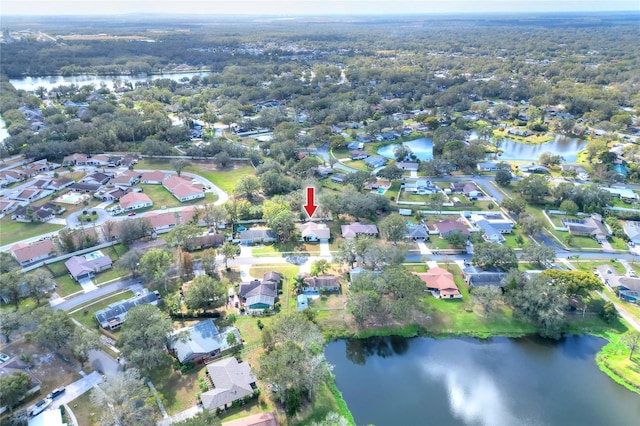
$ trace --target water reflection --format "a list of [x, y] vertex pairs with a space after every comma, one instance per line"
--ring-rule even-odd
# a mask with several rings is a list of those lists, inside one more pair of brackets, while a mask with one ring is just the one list
[[374, 337], [366, 339], [353, 339], [347, 340], [345, 346], [346, 358], [358, 365], [365, 365], [367, 357], [376, 356], [383, 358], [387, 358], [394, 355], [401, 355], [407, 352], [409, 348], [409, 341], [405, 338], [394, 336], [389, 337]]

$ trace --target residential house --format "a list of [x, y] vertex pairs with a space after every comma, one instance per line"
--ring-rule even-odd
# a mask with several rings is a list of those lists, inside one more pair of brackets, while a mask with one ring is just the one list
[[611, 188], [607, 187], [601, 187], [601, 189], [608, 192], [613, 196], [620, 199], [624, 202], [629, 203], [636, 201], [640, 198], [636, 192], [629, 188], [621, 188], [615, 187]]
[[123, 197], [130, 192], [131, 188], [126, 188], [124, 189], [120, 188], [116, 188], [106, 191], [101, 191], [94, 194], [94, 197], [100, 199], [104, 201], [119, 201]]
[[546, 167], [542, 166], [542, 165], [531, 164], [529, 165], [522, 165], [518, 166], [519, 170], [524, 173], [548, 174], [551, 171]]
[[87, 183], [81, 182], [77, 182], [72, 184], [69, 188], [74, 191], [77, 192], [81, 192], [90, 193], [98, 191], [102, 186], [101, 184]]
[[96, 273], [103, 271], [112, 267], [112, 261], [110, 257], [99, 250], [80, 256], [74, 256], [68, 259], [65, 263], [71, 277], [77, 281], [80, 282], [94, 277]]
[[479, 171], [483, 171], [494, 172], [498, 170], [499, 170], [498, 164], [494, 162], [482, 162], [477, 164], [477, 168]]
[[87, 156], [83, 154], [78, 153], [74, 153], [74, 154], [67, 156], [66, 155], [63, 159], [62, 165], [65, 166], [75, 166], [86, 165], [87, 163]]
[[328, 177], [331, 173], [332, 175], [334, 171], [332, 167], [319, 166], [316, 168], [316, 172], [319, 177], [324, 178]]
[[608, 287], [612, 290], [622, 299], [633, 303], [640, 304], [640, 278], [624, 276], [618, 275], [617, 271], [608, 265], [602, 265], [596, 268], [596, 273]]
[[345, 180], [346, 176], [346, 175], [342, 173], [339, 173], [334, 175], [329, 179], [333, 182], [343, 184]]
[[309, 301], [307, 295], [303, 294], [299, 294], [296, 299], [297, 312], [301, 312], [309, 307]]
[[210, 359], [220, 355], [224, 351], [231, 348], [227, 342], [227, 336], [230, 334], [236, 334], [236, 344], [241, 344], [242, 338], [239, 331], [234, 327], [228, 327], [222, 330], [219, 330], [212, 319], [207, 319], [174, 331], [169, 334], [167, 338], [167, 347], [169, 351], [181, 364], [206, 362]]
[[446, 219], [439, 222], [434, 225], [441, 237], [445, 238], [453, 232], [460, 232], [467, 236], [470, 236], [470, 233], [466, 226], [463, 223], [449, 219]]
[[330, 238], [330, 230], [327, 225], [323, 223], [311, 222], [297, 223], [296, 226], [301, 235], [300, 241], [311, 242], [328, 242]]
[[413, 273], [416, 275], [424, 282], [428, 290], [437, 298], [447, 299], [462, 298], [462, 296], [457, 287], [454, 281], [453, 276], [450, 272], [445, 269], [438, 267], [430, 268], [426, 273]]
[[501, 243], [505, 241], [505, 239], [500, 231], [493, 227], [491, 223], [486, 220], [482, 219], [475, 222], [475, 225], [480, 229], [483, 234], [483, 237], [486, 241], [494, 243]]
[[52, 203], [46, 203], [41, 206], [22, 206], [17, 208], [11, 218], [14, 220], [21, 222], [46, 222], [54, 218], [54, 215], [65, 211]]
[[507, 130], [507, 134], [522, 137], [527, 137], [533, 135], [533, 133], [531, 130], [527, 129], [514, 128], [510, 128]]
[[33, 417], [28, 420], [27, 426], [68, 426], [67, 423], [63, 423], [62, 412], [58, 409], [48, 409]]
[[462, 193], [467, 182], [461, 182], [457, 181], [455, 182], [451, 182], [450, 184], [450, 188], [452, 192]]
[[213, 385], [212, 389], [202, 393], [200, 399], [204, 408], [215, 412], [218, 408], [223, 410], [231, 407], [234, 401], [241, 400], [246, 397], [252, 396], [256, 387], [256, 379], [251, 372], [250, 365], [246, 362], [240, 362], [234, 357], [230, 357], [225, 359], [208, 364], [207, 367], [208, 377]]
[[120, 198], [119, 203], [123, 211], [131, 211], [153, 206], [152, 200], [145, 194], [143, 193], [130, 192]]
[[[486, 226], [487, 223], [495, 230], [502, 234], [509, 234], [512, 232], [514, 225], [513, 221], [507, 218], [500, 212], [496, 211], [497, 212], [487, 212], [469, 213], [467, 216], [471, 222], [473, 222], [476, 226], [481, 227]], [[483, 221], [483, 225], [480, 224], [481, 221]]]
[[381, 156], [372, 156], [374, 157], [369, 157], [364, 160], [365, 164], [368, 168], [376, 168], [384, 166], [387, 162], [388, 160], [385, 158]]
[[144, 184], [162, 184], [166, 177], [166, 173], [158, 170], [143, 173], [139, 181]]
[[99, 167], [103, 167], [108, 166], [108, 165], [110, 161], [110, 157], [106, 155], [94, 155], [89, 158], [87, 158], [87, 165], [89, 165]]
[[162, 185], [173, 195], [181, 202], [197, 199], [205, 197], [202, 187], [197, 187], [191, 184], [189, 180], [174, 175], [162, 181]]
[[471, 266], [464, 268], [463, 273], [464, 278], [468, 285], [472, 287], [493, 286], [502, 288], [503, 286], [502, 281], [506, 274], [505, 272], [497, 271], [487, 271]]
[[0, 213], [4, 214], [9, 213], [13, 211], [17, 208], [18, 208], [19, 204], [18, 202], [9, 200], [4, 200], [0, 199]]
[[[349, 272], [349, 282], [352, 283], [355, 278], [360, 274], [366, 271], [365, 269], [359, 266], [358, 267], [352, 268]], [[378, 270], [372, 272], [377, 276], [380, 275], [382, 271]]]
[[606, 241], [609, 234], [609, 232], [602, 221], [602, 216], [594, 212], [591, 216], [581, 219], [562, 219], [561, 221], [571, 235], [588, 236], [595, 238], [598, 241]]
[[160, 294], [156, 291], [150, 292], [144, 288], [140, 295], [137, 295], [129, 299], [112, 303], [106, 308], [99, 310], [95, 313], [96, 318], [100, 326], [104, 329], [113, 331], [121, 327], [125, 320], [126, 315], [129, 310], [138, 305], [147, 304], [157, 305], [161, 299]]
[[469, 182], [464, 185], [462, 192], [470, 199], [477, 199], [480, 195], [481, 197], [482, 193], [478, 186], [473, 182]]
[[351, 142], [346, 145], [347, 149], [352, 150], [362, 150], [364, 147], [364, 143], [362, 142], [354, 141], [352, 142]]
[[178, 223], [176, 213], [172, 212], [148, 212], [143, 215], [143, 218], [147, 219], [151, 225], [152, 228], [155, 233], [163, 233], [168, 232], [175, 227]]
[[94, 173], [89, 175], [88, 175], [81, 179], [80, 182], [84, 183], [93, 184], [104, 185], [109, 181], [110, 177], [109, 175], [101, 173]]
[[243, 245], [248, 245], [260, 243], [265, 243], [276, 242], [277, 236], [275, 232], [269, 228], [252, 228], [239, 232], [239, 242]]
[[350, 156], [351, 160], [360, 160], [365, 159], [369, 157], [369, 155], [367, 152], [360, 150], [354, 150], [350, 151]]
[[55, 247], [53, 241], [50, 239], [45, 239], [43, 240], [29, 244], [25, 243], [18, 243], [11, 247], [11, 251], [14, 257], [22, 267], [52, 257], [55, 253]]
[[134, 185], [138, 182], [140, 177], [140, 173], [132, 170], [127, 170], [115, 176], [110, 182], [111, 185], [123, 187], [130, 187]]
[[240, 283], [238, 291], [238, 295], [242, 300], [245, 310], [250, 314], [263, 312], [266, 309], [273, 309], [277, 296], [277, 291], [280, 280], [275, 280], [278, 278], [271, 277], [276, 279], [259, 280], [253, 280], [249, 282]]
[[338, 277], [334, 276], [309, 276], [304, 279], [304, 283], [301, 289], [304, 294], [311, 295], [318, 295], [323, 292], [336, 292], [340, 291], [340, 282]]
[[640, 222], [636, 221], [626, 221], [623, 226], [624, 231], [629, 238], [630, 242], [636, 245], [640, 245]]
[[405, 171], [418, 171], [419, 163], [417, 162], [410, 162], [402, 161], [396, 163], [396, 166], [401, 169]]
[[423, 195], [436, 193], [440, 191], [440, 188], [429, 180], [421, 178], [413, 181], [406, 182], [402, 184], [402, 188], [407, 192], [416, 193], [414, 194]]
[[37, 189], [24, 189], [19, 191], [15, 194], [10, 197], [14, 199], [21, 201], [34, 201], [44, 197], [51, 193], [49, 192]]
[[355, 238], [360, 235], [374, 236], [378, 236], [378, 227], [374, 224], [366, 224], [359, 222], [355, 222], [350, 224], [341, 226], [342, 236], [345, 238]]
[[24, 175], [13, 170], [7, 171], [0, 171], [0, 186], [5, 187], [13, 183], [24, 181], [27, 178]]
[[419, 224], [417, 225], [413, 225], [407, 226], [407, 230], [404, 237], [411, 240], [416, 241], [425, 241], [429, 240], [428, 232], [424, 225]]

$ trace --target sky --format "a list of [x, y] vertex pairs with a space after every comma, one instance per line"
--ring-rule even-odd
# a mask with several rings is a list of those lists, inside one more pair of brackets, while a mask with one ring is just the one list
[[0, 0], [0, 15], [100, 15], [137, 14], [144, 13], [204, 15], [277, 15], [287, 16], [310, 15], [373, 15], [446, 13], [543, 12], [629, 11], [640, 11], [640, 0], [467, 0], [287, 0], [101, 0]]

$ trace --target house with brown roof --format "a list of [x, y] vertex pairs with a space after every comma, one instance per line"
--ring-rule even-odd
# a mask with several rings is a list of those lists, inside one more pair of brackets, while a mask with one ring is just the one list
[[80, 180], [80, 182], [90, 184], [104, 185], [109, 181], [110, 177], [109, 175], [97, 172], [92, 174], [91, 174], [84, 177]]
[[[263, 312], [266, 309], [271, 309], [274, 307], [277, 296], [278, 287], [281, 277], [279, 281], [272, 279], [255, 280], [240, 283], [238, 291], [238, 296], [241, 298], [244, 309], [250, 314]], [[265, 277], [269, 278], [266, 273]]]
[[339, 292], [341, 287], [340, 284], [339, 277], [335, 276], [328, 276], [308, 276], [304, 279], [304, 283], [301, 289], [304, 294], [309, 295], [319, 295], [323, 292]]
[[176, 213], [172, 212], [147, 212], [142, 217], [148, 219], [153, 229], [157, 233], [162, 233], [167, 232], [174, 228], [177, 224]]
[[83, 154], [78, 153], [74, 153], [74, 154], [67, 156], [66, 155], [63, 159], [63, 166], [87, 165], [87, 156]]
[[110, 161], [110, 157], [106, 155], [94, 155], [87, 159], [87, 165], [96, 166], [108, 166], [108, 165]]
[[471, 235], [467, 227], [463, 223], [449, 219], [447, 219], [439, 222], [434, 225], [436, 229], [443, 238], [445, 238], [450, 234], [457, 231], [462, 233], [467, 236]]
[[162, 185], [181, 202], [197, 199], [204, 198], [205, 196], [204, 192], [201, 187], [197, 187], [191, 184], [189, 180], [174, 175], [162, 181]]
[[374, 236], [378, 236], [378, 227], [374, 224], [366, 224], [359, 222], [355, 222], [350, 224], [341, 226], [342, 236], [345, 238], [355, 238], [360, 235]]
[[416, 275], [424, 282], [428, 290], [437, 298], [451, 299], [454, 298], [462, 298], [462, 296], [454, 281], [453, 276], [450, 272], [445, 269], [438, 267], [430, 268], [426, 273], [413, 273]]
[[11, 196], [12, 199], [23, 201], [32, 201], [37, 200], [44, 197], [51, 193], [42, 190], [36, 189], [32, 189], [28, 188], [17, 192], [17, 193]]
[[330, 238], [330, 230], [327, 225], [323, 223], [311, 222], [306, 222], [302, 223], [297, 223], [296, 227], [301, 234], [300, 241], [313, 242], [328, 242]]
[[67, 178], [63, 177], [51, 180], [45, 188], [45, 189], [49, 189], [55, 191], [59, 191], [74, 184], [74, 180]]
[[591, 216], [580, 219], [562, 219], [561, 221], [571, 235], [588, 236], [595, 238], [598, 241], [605, 241], [610, 233], [606, 227], [602, 220], [602, 216], [594, 212]]
[[159, 185], [164, 181], [167, 176], [166, 173], [158, 170], [143, 173], [139, 181], [144, 184], [155, 184]]
[[11, 247], [11, 251], [14, 257], [22, 267], [48, 258], [55, 254], [55, 247], [53, 241], [49, 238], [44, 240], [29, 244], [23, 243], [18, 243]]
[[150, 207], [153, 205], [152, 201], [146, 194], [142, 193], [130, 192], [120, 198], [120, 205], [123, 211], [130, 211]]
[[0, 200], [0, 213], [4, 214], [9, 213], [15, 210], [19, 205], [16, 201], [6, 200]]

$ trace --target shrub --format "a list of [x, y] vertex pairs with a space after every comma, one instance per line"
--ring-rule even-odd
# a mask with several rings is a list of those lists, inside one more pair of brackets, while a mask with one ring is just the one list
[[260, 319], [258, 319], [257, 324], [258, 327], [261, 331], [264, 327], [264, 325]]

